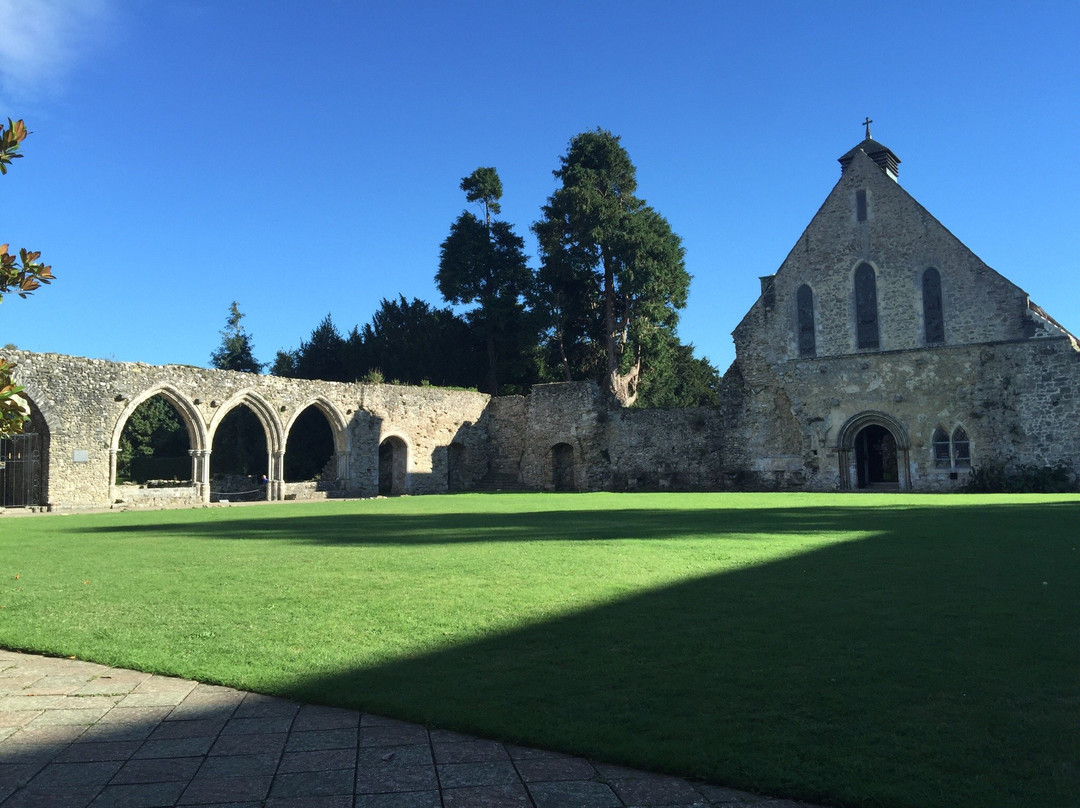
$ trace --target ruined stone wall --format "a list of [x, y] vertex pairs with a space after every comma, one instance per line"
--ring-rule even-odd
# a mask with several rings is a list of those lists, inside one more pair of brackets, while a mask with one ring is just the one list
[[407, 448], [408, 460], [403, 493], [429, 493], [447, 490], [447, 447], [455, 441], [463, 445], [466, 455], [481, 459], [465, 466], [469, 482], [481, 477], [487, 466], [489, 440], [480, 420], [490, 398], [478, 393], [431, 388], [310, 381], [174, 365], [158, 366], [16, 351], [5, 355], [16, 363], [15, 379], [23, 386], [48, 437], [46, 502], [56, 508], [107, 507], [125, 492], [114, 486], [115, 452], [124, 423], [137, 406], [154, 395], [161, 395], [174, 405], [189, 428], [195, 486], [189, 492], [147, 493], [144, 498], [207, 501], [214, 432], [226, 415], [239, 405], [249, 406], [266, 429], [272, 498], [281, 498], [287, 493], [281, 470], [290, 428], [300, 414], [314, 405], [326, 418], [334, 437], [335, 478], [339, 494], [358, 496], [378, 493], [378, 445], [390, 435], [399, 438]]
[[697, 408], [664, 410], [622, 409], [604, 395], [592, 381], [537, 385], [526, 399], [522, 480], [529, 489], [554, 490], [554, 447], [567, 443], [573, 450], [575, 485], [576, 490], [711, 490], [724, 487], [723, 424], [718, 408]]
[[595, 382], [570, 382], [534, 386], [525, 403], [524, 446], [521, 462], [521, 479], [525, 487], [536, 490], [553, 490], [555, 485], [552, 449], [557, 445], [566, 444], [572, 447], [574, 490], [604, 490], [608, 481], [607, 465], [601, 452], [606, 448], [601, 438], [602, 427], [601, 419], [607, 417], [607, 407]]
[[600, 453], [610, 466], [609, 481], [605, 487], [611, 490], [717, 490], [728, 486], [724, 479], [725, 466], [723, 422], [718, 408], [701, 407], [681, 409], [618, 409], [611, 411], [602, 436], [604, 447]]

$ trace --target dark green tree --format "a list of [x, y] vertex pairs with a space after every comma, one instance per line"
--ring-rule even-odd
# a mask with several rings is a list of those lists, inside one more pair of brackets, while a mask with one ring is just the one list
[[131, 413], [122, 431], [117, 454], [117, 482], [133, 481], [142, 483], [151, 478], [168, 478], [189, 479], [191, 470], [191, 463], [188, 452], [191, 447], [188, 432], [175, 408], [162, 396], [154, 396], [142, 403]]
[[297, 350], [278, 350], [269, 371], [271, 375], [293, 378], [296, 378]]
[[[466, 315], [474, 333], [484, 343], [486, 355], [485, 391], [497, 396], [499, 389], [500, 370], [511, 370], [515, 364], [521, 365], [523, 331], [532, 331], [522, 301], [531, 279], [524, 252], [524, 242], [506, 221], [492, 220], [491, 214], [500, 212], [501, 182], [494, 167], [481, 167], [462, 180], [460, 185], [468, 201], [481, 203], [484, 213], [483, 221], [465, 210], [452, 225], [449, 236], [442, 244], [436, 282], [445, 301], [455, 305], [474, 305]], [[531, 342], [531, 333], [524, 342]]]
[[[618, 137], [601, 129], [578, 134], [571, 142], [558, 170], [552, 173], [562, 183], [542, 209], [542, 219], [533, 226], [540, 244], [542, 267], [538, 280], [544, 284], [569, 282], [580, 286], [591, 272], [599, 295], [597, 310], [602, 324], [605, 386], [624, 407], [636, 401], [645, 347], [642, 335], [648, 327], [674, 330], [678, 317], [677, 310], [685, 306], [690, 277], [685, 268], [683, 245], [666, 220], [637, 196], [636, 170]], [[538, 294], [555, 301], [564, 290], [549, 287]], [[548, 328], [554, 331], [558, 325], [549, 319]]]
[[713, 406], [718, 404], [721, 377], [717, 370], [708, 360], [694, 357], [692, 345], [681, 343], [673, 332], [666, 329], [649, 329], [640, 336], [644, 346], [643, 368], [635, 407], [662, 408]]
[[296, 378], [315, 379], [331, 381], [349, 381], [353, 380], [344, 363], [345, 340], [341, 335], [328, 313], [312, 333], [308, 341], [302, 341], [295, 355], [294, 374]]
[[251, 340], [241, 324], [241, 320], [245, 315], [240, 312], [237, 301], [233, 301], [230, 307], [225, 329], [221, 330], [222, 344], [211, 355], [211, 365], [217, 369], [256, 373], [262, 372], [263, 364], [254, 359]]
[[372, 318], [358, 333], [362, 346], [363, 365], [354, 368], [355, 378], [361, 378], [377, 370], [386, 380], [410, 384], [428, 383], [443, 386], [476, 387], [479, 380], [477, 356], [474, 346], [476, 342], [467, 323], [448, 308], [436, 309], [415, 297], [411, 302], [401, 295], [397, 301], [384, 299]]

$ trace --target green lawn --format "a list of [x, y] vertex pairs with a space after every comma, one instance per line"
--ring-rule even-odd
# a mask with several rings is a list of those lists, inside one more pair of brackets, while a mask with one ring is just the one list
[[851, 806], [1076, 806], [1080, 778], [1080, 496], [592, 494], [586, 495], [468, 495], [0, 520], [0, 646], [59, 654], [371, 711], [780, 795]]

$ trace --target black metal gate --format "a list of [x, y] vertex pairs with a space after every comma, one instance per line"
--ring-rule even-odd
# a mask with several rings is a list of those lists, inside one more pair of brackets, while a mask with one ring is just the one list
[[15, 508], [32, 506], [41, 504], [41, 436], [35, 432], [4, 437], [0, 437], [0, 507]]

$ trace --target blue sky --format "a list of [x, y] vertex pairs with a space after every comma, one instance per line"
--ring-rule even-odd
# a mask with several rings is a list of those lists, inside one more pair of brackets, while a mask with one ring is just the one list
[[682, 236], [693, 282], [679, 333], [723, 371], [735, 355], [729, 334], [758, 295], [758, 277], [775, 271], [839, 177], [837, 158], [863, 138], [862, 118], [874, 118], [873, 135], [901, 157], [900, 183], [961, 240], [1073, 331], [1080, 330], [1078, 163], [1071, 140], [1080, 132], [1080, 61], [1076, 56], [1080, 2], [968, 2], [355, 2], [320, 0], [0, 0], [0, 116], [25, 119], [33, 133], [1, 186], [0, 241], [40, 249], [59, 280], [25, 301], [9, 295], [0, 307], [0, 344], [117, 360], [207, 365], [232, 300], [238, 301], [259, 360], [299, 344], [328, 312], [342, 331], [368, 321], [382, 298], [402, 294], [442, 305], [433, 281], [440, 244], [466, 202], [457, 184], [478, 165], [496, 166], [504, 183], [503, 215], [536, 251], [527, 231], [555, 186], [552, 174], [572, 135], [598, 126], [618, 133], [638, 169], [639, 191]]

